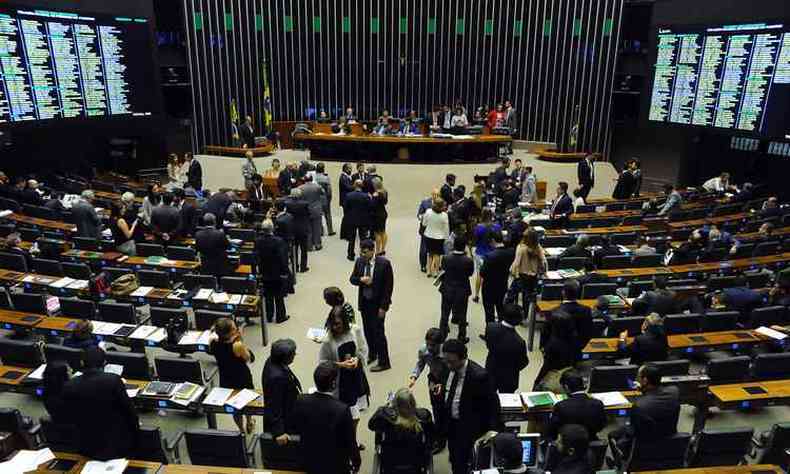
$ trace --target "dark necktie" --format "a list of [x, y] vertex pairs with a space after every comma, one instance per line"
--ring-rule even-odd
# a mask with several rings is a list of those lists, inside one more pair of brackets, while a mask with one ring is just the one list
[[460, 378], [460, 374], [458, 372], [454, 372], [453, 375], [453, 381], [452, 381], [446, 402], [448, 409], [448, 414], [452, 419], [453, 409], [453, 405], [456, 391], [458, 386], [458, 382]]
[[[363, 298], [368, 299], [373, 299], [373, 289], [371, 285], [365, 285], [363, 289]], [[371, 262], [368, 262], [365, 264], [363, 276], [371, 277]]]

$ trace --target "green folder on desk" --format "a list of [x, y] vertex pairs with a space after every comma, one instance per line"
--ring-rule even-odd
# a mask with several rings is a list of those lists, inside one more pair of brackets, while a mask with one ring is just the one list
[[150, 256], [145, 259], [145, 263], [151, 265], [158, 265], [162, 263], [163, 261], [167, 260], [166, 257], [162, 256]]
[[548, 394], [538, 394], [534, 395], [527, 396], [528, 400], [527, 404], [531, 407], [536, 407], [553, 406], [555, 400]]

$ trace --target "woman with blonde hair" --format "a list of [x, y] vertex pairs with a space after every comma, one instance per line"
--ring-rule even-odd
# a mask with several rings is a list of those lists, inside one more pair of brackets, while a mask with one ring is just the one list
[[449, 217], [446, 211], [445, 201], [441, 198], [437, 198], [433, 200], [431, 209], [429, 209], [421, 216], [421, 221], [424, 228], [423, 235], [425, 239], [428, 255], [428, 262], [427, 277], [435, 277], [439, 271], [441, 257], [444, 253], [444, 243], [450, 235]]
[[374, 191], [371, 195], [371, 206], [372, 222], [371, 229], [374, 235], [375, 243], [375, 251], [376, 255], [385, 255], [388, 237], [386, 231], [386, 223], [388, 215], [386, 208], [388, 201], [388, 192], [384, 189], [382, 180], [377, 177], [372, 179], [373, 189]]
[[380, 435], [381, 443], [381, 474], [421, 474], [426, 472], [432, 453], [434, 434], [434, 424], [429, 411], [418, 407], [414, 396], [408, 388], [401, 388], [396, 391], [387, 405], [379, 408], [372, 416], [368, 425], [370, 429]]
[[539, 242], [540, 237], [538, 232], [534, 228], [530, 227], [524, 234], [521, 241], [517, 246], [515, 257], [510, 269], [510, 272], [519, 286], [523, 296], [523, 303], [526, 307], [530, 296], [535, 290], [539, 278], [546, 273], [548, 266], [544, 250]]

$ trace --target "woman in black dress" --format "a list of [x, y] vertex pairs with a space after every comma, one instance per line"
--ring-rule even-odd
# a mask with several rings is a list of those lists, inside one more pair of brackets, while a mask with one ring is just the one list
[[[213, 329], [215, 336], [210, 343], [209, 352], [214, 355], [218, 366], [220, 387], [234, 389], [254, 389], [253, 378], [247, 363], [255, 361], [253, 354], [242, 340], [241, 334], [233, 321], [228, 318], [220, 318], [215, 323]], [[255, 427], [255, 420], [248, 414], [246, 420], [246, 433], [252, 434]], [[241, 414], [234, 413], [233, 418], [240, 431], [245, 432]]]
[[376, 255], [385, 255], [388, 237], [386, 233], [386, 222], [388, 215], [386, 208], [388, 200], [388, 192], [383, 188], [383, 183], [380, 178], [373, 178], [372, 182], [373, 188], [373, 192], [371, 195], [371, 206], [372, 222], [371, 229], [374, 234]]

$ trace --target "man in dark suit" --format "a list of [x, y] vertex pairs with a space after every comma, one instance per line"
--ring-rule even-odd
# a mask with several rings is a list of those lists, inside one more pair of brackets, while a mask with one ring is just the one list
[[493, 380], [495, 387], [499, 393], [514, 393], [518, 391], [520, 371], [526, 368], [529, 362], [525, 342], [515, 329], [523, 320], [522, 310], [518, 305], [509, 304], [504, 306], [504, 312], [499, 322], [492, 322], [487, 324], [485, 332], [485, 340], [488, 352], [485, 365], [486, 369]]
[[193, 235], [197, 219], [197, 212], [195, 206], [185, 200], [185, 194], [182, 188], [175, 188], [173, 192], [174, 199], [173, 204], [179, 213], [179, 226], [177, 234], [180, 237], [188, 237]]
[[133, 457], [137, 443], [139, 420], [133, 404], [127, 394], [123, 380], [117, 375], [104, 372], [105, 352], [96, 346], [83, 351], [83, 374], [70, 380], [64, 385], [62, 395], [65, 409], [71, 414], [69, 422], [77, 427], [79, 434], [79, 454], [89, 458], [104, 461], [112, 459]]
[[227, 211], [231, 204], [232, 204], [234, 195], [232, 191], [226, 190], [220, 190], [219, 192], [215, 193], [209, 197], [208, 201], [204, 204], [203, 209], [205, 214], [212, 213], [216, 219], [216, 226], [221, 229], [225, 220]]
[[302, 392], [302, 388], [298, 379], [288, 366], [293, 363], [296, 353], [296, 343], [290, 339], [280, 339], [273, 342], [270, 357], [266, 360], [262, 374], [262, 388], [266, 402], [264, 408], [264, 424], [266, 432], [271, 433], [277, 443], [283, 445], [289, 441], [288, 430], [293, 425], [291, 416], [298, 397]]
[[174, 197], [170, 192], [162, 194], [162, 205], [154, 207], [151, 214], [151, 223], [152, 229], [158, 243], [166, 246], [176, 238], [180, 224], [180, 215], [179, 210], [172, 205]]
[[486, 257], [480, 269], [480, 275], [482, 282], [482, 296], [486, 323], [495, 322], [495, 317], [503, 318], [504, 300], [507, 291], [511, 265], [515, 257], [515, 247], [504, 247], [502, 233], [498, 231], [490, 232], [493, 249]]
[[299, 260], [298, 262], [299, 272], [303, 273], [308, 271], [308, 253], [310, 225], [310, 211], [308, 203], [302, 197], [302, 193], [300, 189], [292, 189], [289, 197], [283, 200], [286, 208], [293, 217], [293, 224], [292, 229], [293, 233], [294, 245], [299, 249]]
[[499, 161], [499, 166], [495, 169], [492, 180], [495, 192], [499, 193], [501, 185], [509, 176], [509, 158], [501, 158]]
[[577, 176], [580, 189], [580, 196], [586, 201], [591, 189], [594, 185], [594, 164], [596, 156], [593, 154], [588, 154], [585, 158], [578, 162], [577, 169]]
[[371, 372], [377, 372], [387, 370], [391, 367], [385, 330], [385, 322], [386, 314], [390, 308], [394, 282], [392, 266], [388, 259], [382, 256], [374, 256], [375, 243], [371, 240], [363, 240], [360, 245], [360, 256], [356, 261], [350, 279], [350, 283], [359, 288], [358, 295], [358, 308], [362, 316], [365, 336], [369, 349], [369, 365], [374, 360], [378, 361], [377, 365], [370, 368]]
[[580, 234], [577, 238], [575, 244], [568, 247], [561, 253], [559, 257], [560, 259], [564, 258], [579, 257], [590, 259], [592, 259], [592, 254], [588, 248], [589, 244], [589, 237], [584, 234]]
[[558, 182], [556, 197], [550, 211], [550, 217], [552, 221], [557, 221], [564, 222], [568, 215], [573, 213], [573, 201], [571, 197], [567, 195], [568, 185], [566, 182]]
[[354, 180], [354, 191], [348, 194], [345, 198], [343, 220], [341, 224], [341, 238], [348, 241], [347, 256], [348, 260], [353, 261], [355, 258], [355, 242], [358, 235], [361, 242], [368, 237], [368, 225], [370, 221], [371, 204], [371, 200], [370, 196], [362, 191], [363, 183], [361, 180]]
[[662, 276], [656, 276], [655, 281], [656, 290], [646, 292], [635, 299], [632, 304], [632, 313], [638, 316], [652, 313], [656, 313], [663, 317], [667, 315], [676, 313], [677, 306], [676, 299], [677, 296], [675, 292], [667, 289], [667, 278]]
[[275, 226], [275, 234], [284, 240], [288, 249], [289, 260], [291, 264], [292, 274], [296, 272], [296, 253], [293, 229], [294, 218], [288, 211], [283, 200], [276, 200], [273, 208], [270, 212]]
[[300, 396], [295, 402], [291, 416], [295, 434], [300, 434], [302, 451], [307, 474], [349, 474], [358, 471], [361, 463], [351, 412], [346, 404], [334, 398], [332, 394], [336, 384], [337, 370], [331, 362], [324, 361], [320, 363], [314, 372], [314, 381], [318, 392]]
[[41, 194], [38, 192], [39, 182], [33, 179], [27, 180], [27, 187], [22, 191], [20, 196], [22, 203], [24, 203], [36, 206], [40, 206], [44, 204]]
[[[593, 336], [594, 328], [591, 309], [577, 302], [581, 291], [581, 286], [577, 280], [571, 279], [564, 282], [562, 293], [562, 303], [558, 309], [570, 315], [576, 331], [579, 344], [575, 349], [577, 353], [577, 358], [581, 359], [581, 351]], [[541, 335], [541, 347], [550, 339], [553, 328], [551, 318], [549, 315]]]
[[196, 191], [200, 191], [202, 188], [202, 167], [200, 163], [193, 157], [192, 153], [186, 153], [185, 156], [186, 160], [189, 162], [189, 166], [187, 174], [187, 185], [191, 187]]
[[444, 199], [448, 206], [454, 202], [453, 192], [456, 182], [456, 176], [451, 173], [446, 175], [445, 182], [440, 189], [440, 196]]
[[255, 148], [255, 134], [254, 129], [252, 123], [252, 119], [250, 116], [246, 116], [243, 124], [239, 128], [239, 133], [241, 140], [243, 148]]
[[557, 445], [558, 456], [555, 457], [553, 462], [546, 466], [546, 471], [555, 474], [588, 474], [595, 471], [590, 465], [588, 454], [590, 438], [584, 427], [578, 424], [569, 424], [562, 427], [559, 434], [559, 439]]
[[630, 357], [629, 364], [638, 366], [648, 362], [663, 361], [667, 360], [668, 354], [668, 346], [667, 337], [663, 325], [663, 320], [658, 314], [652, 313], [646, 317], [642, 324], [641, 330], [641, 334], [636, 335], [630, 342], [627, 342], [628, 330], [623, 330], [619, 336], [618, 345], [618, 357]]
[[262, 287], [262, 296], [264, 300], [266, 316], [269, 322], [275, 321], [280, 324], [290, 318], [287, 314], [284, 299], [290, 280], [290, 273], [288, 261], [288, 248], [286, 242], [281, 238], [274, 235], [274, 225], [269, 219], [261, 223], [261, 235], [256, 239], [255, 246], [257, 277]]
[[444, 394], [449, 454], [449, 458], [453, 474], [467, 474], [473, 445], [478, 438], [488, 431], [498, 431], [501, 424], [499, 417], [499, 400], [488, 372], [478, 364], [469, 360], [466, 345], [457, 339], [450, 339], [443, 344], [442, 349], [447, 366], [451, 371], [444, 388]]
[[94, 194], [92, 190], [84, 190], [81, 195], [81, 199], [75, 202], [71, 208], [73, 220], [77, 227], [77, 234], [82, 237], [88, 237], [98, 239], [101, 233], [101, 220], [95, 210], [93, 204]]
[[362, 162], [357, 162], [355, 166], [357, 171], [351, 175], [352, 183], [354, 183], [357, 181], [363, 181], [363, 186], [368, 177], [368, 175], [365, 170], [365, 164]]
[[345, 203], [345, 199], [348, 194], [354, 190], [353, 181], [351, 175], [351, 165], [348, 163], [344, 163], [342, 166], [342, 170], [339, 179], [339, 183], [338, 187], [339, 191], [339, 203], [341, 208], [343, 208]]
[[607, 425], [607, 418], [604, 405], [600, 400], [588, 396], [583, 379], [579, 373], [573, 370], [568, 370], [561, 375], [560, 383], [568, 395], [566, 399], [559, 402], [554, 406], [545, 434], [548, 439], [555, 440], [562, 427], [569, 424], [578, 424], [584, 426], [591, 439], [597, 439], [597, 434]]
[[642, 394], [633, 404], [629, 417], [630, 423], [609, 433], [610, 446], [616, 444], [622, 453], [628, 453], [633, 441], [653, 441], [666, 438], [677, 433], [677, 425], [679, 417], [680, 405], [678, 387], [661, 385], [661, 371], [656, 365], [647, 364], [640, 367], [637, 378]]
[[278, 186], [278, 190], [281, 196], [289, 196], [291, 190], [295, 184], [296, 180], [295, 174], [296, 166], [294, 163], [287, 163], [284, 169], [280, 171], [277, 181]]
[[230, 248], [230, 242], [223, 231], [215, 228], [216, 224], [216, 218], [213, 214], [209, 213], [203, 216], [204, 223], [208, 227], [197, 232], [195, 236], [195, 248], [200, 253], [201, 267], [201, 272], [205, 274], [214, 275], [217, 279], [230, 273], [230, 271], [227, 254], [227, 249]]
[[439, 290], [441, 294], [441, 305], [440, 328], [446, 337], [449, 332], [449, 317], [452, 312], [452, 322], [458, 325], [458, 339], [465, 343], [469, 341], [466, 328], [468, 324], [467, 317], [468, 302], [471, 291], [470, 278], [474, 272], [474, 262], [465, 252], [467, 244], [466, 238], [462, 236], [456, 236], [453, 245], [453, 252], [442, 259], [441, 266], [444, 272]]

